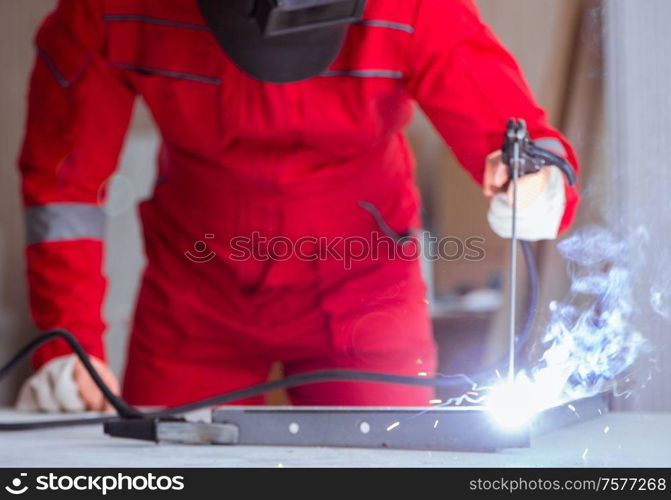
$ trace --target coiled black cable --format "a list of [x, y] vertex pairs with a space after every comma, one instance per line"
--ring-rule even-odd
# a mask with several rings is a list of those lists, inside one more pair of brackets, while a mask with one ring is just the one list
[[533, 247], [529, 241], [520, 241], [527, 272], [527, 281], [528, 291], [527, 302], [524, 319], [522, 326], [516, 338], [516, 345], [517, 353], [520, 354], [522, 349], [527, 346], [530, 340], [532, 329], [536, 316], [538, 306], [539, 292], [539, 278], [537, 265]]
[[337, 381], [357, 381], [422, 386], [447, 387], [451, 388], [471, 385], [465, 376], [447, 376], [434, 378], [405, 376], [372, 372], [348, 370], [324, 370], [293, 375], [277, 381], [272, 381], [208, 398], [203, 400], [158, 411], [143, 412], [129, 405], [121, 398], [113, 393], [101, 378], [91, 363], [87, 354], [72, 334], [64, 330], [52, 330], [31, 341], [23, 348], [6, 364], [0, 368], [0, 381], [17, 364], [41, 344], [55, 338], [62, 338], [70, 345], [98, 387], [117, 412], [117, 416], [68, 419], [60, 419], [24, 422], [0, 423], [0, 431], [23, 430], [97, 424], [123, 419], [157, 418], [173, 416], [204, 408], [232, 402], [238, 400], [256, 396], [279, 389], [285, 389], [315, 383]]
[[10, 361], [0, 368], [0, 381], [20, 362], [41, 345], [56, 338], [60, 338], [66, 341], [83, 364], [85, 368], [92, 378], [96, 385], [101, 391], [106, 399], [114, 408], [119, 416], [125, 418], [135, 418], [142, 417], [142, 413], [129, 405], [122, 399], [115, 395], [102, 379], [97, 371], [90, 361], [88, 355], [73, 335], [68, 331], [61, 329], [56, 329], [47, 332], [26, 344]]

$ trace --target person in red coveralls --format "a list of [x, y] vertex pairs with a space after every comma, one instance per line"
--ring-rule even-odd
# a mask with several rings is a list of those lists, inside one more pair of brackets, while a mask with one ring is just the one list
[[[39, 330], [62, 328], [73, 331], [107, 381], [118, 391], [119, 384], [105, 362], [101, 310], [107, 281], [103, 274], [105, 185], [115, 170], [136, 98], [144, 99], [162, 136], [154, 194], [140, 205], [147, 261], [135, 313], [122, 393], [132, 405], [175, 405], [264, 382], [272, 362], [282, 362], [287, 375], [333, 367], [411, 375], [436, 370], [436, 359], [419, 259], [396, 257], [417, 242], [393, 239], [394, 251], [342, 260], [350, 240], [369, 244], [382, 230], [403, 236], [420, 226], [418, 192], [413, 179], [414, 163], [403, 131], [417, 102], [491, 202], [488, 221], [499, 235], [508, 236], [512, 210], [502, 189], [508, 178], [498, 152], [509, 117], [525, 118], [532, 138], [577, 165], [573, 150], [534, 100], [516, 61], [481, 19], [472, 0], [61, 0], [36, 34], [37, 57], [30, 85], [29, 114], [20, 165], [27, 231], [27, 265], [32, 315]], [[19, 407], [50, 411], [98, 410], [106, 407], [102, 396], [64, 342], [54, 341], [40, 348], [33, 360], [36, 371], [20, 391]], [[556, 167], [520, 180], [519, 236], [528, 240], [551, 239], [570, 225], [578, 200], [577, 190], [566, 186]], [[429, 388], [362, 382], [331, 382], [290, 389], [291, 402], [302, 405], [426, 405], [433, 394]], [[300, 242], [300, 251], [281, 256], [275, 242]], [[242, 243], [254, 240], [250, 254]], [[240, 403], [257, 404], [263, 400], [255, 398]]]

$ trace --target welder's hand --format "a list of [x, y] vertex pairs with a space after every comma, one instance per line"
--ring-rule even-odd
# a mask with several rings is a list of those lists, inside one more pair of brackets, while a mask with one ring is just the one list
[[[566, 206], [563, 175], [557, 167], [546, 167], [537, 173], [524, 176], [518, 180], [517, 233], [521, 240], [534, 241], [552, 239], [556, 238]], [[512, 234], [512, 184], [505, 193], [502, 188], [508, 180], [508, 168], [501, 160], [500, 150], [488, 156], [485, 169], [483, 192], [490, 200], [488, 219], [490, 226], [496, 234], [504, 238], [510, 238]]]
[[[104, 397], [102, 393], [86, 370], [83, 364], [77, 358], [73, 372], [73, 376], [79, 390], [79, 394], [85, 403], [88, 410], [99, 411], [108, 411], [112, 409], [111, 405]], [[91, 362], [100, 375], [102, 379], [115, 395], [120, 395], [120, 390], [119, 383], [115, 375], [106, 363], [94, 357], [91, 357]]]
[[[483, 186], [483, 191], [486, 197], [490, 199], [498, 194], [503, 193], [503, 186], [509, 181], [508, 168], [503, 162], [501, 151], [497, 151], [487, 156]], [[517, 206], [522, 209], [531, 205], [543, 192], [547, 186], [550, 179], [551, 172], [551, 168], [543, 168], [539, 172], [523, 176], [518, 179]], [[513, 194], [512, 183], [510, 183], [506, 192], [509, 204], [512, 205]]]
[[[63, 412], [75, 412], [89, 410], [98, 411], [111, 409], [111, 405], [105, 401], [101, 393], [78, 358], [73, 354], [52, 359], [38, 370], [35, 374], [25, 381], [19, 393], [16, 406], [19, 410], [28, 411]], [[119, 393], [119, 384], [114, 374], [105, 363], [97, 358], [91, 357], [92, 364], [96, 368], [107, 385], [117, 394]]]

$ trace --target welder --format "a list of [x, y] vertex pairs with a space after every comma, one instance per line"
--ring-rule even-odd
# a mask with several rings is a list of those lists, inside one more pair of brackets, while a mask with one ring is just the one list
[[[27, 229], [27, 271], [32, 315], [38, 329], [65, 328], [76, 335], [109, 385], [120, 386], [105, 361], [103, 307], [106, 285], [103, 269], [106, 195], [137, 99], [144, 99], [162, 136], [154, 192], [139, 207], [147, 259], [134, 315], [122, 392], [130, 404], [173, 406], [265, 381], [274, 362], [281, 362], [287, 375], [322, 369], [343, 368], [412, 375], [436, 371], [436, 354], [418, 258], [404, 258], [417, 242], [411, 238], [394, 239], [394, 252], [364, 252], [345, 262], [338, 252], [324, 252], [323, 241], [346, 253], [350, 240], [373, 245], [378, 233], [408, 235], [421, 225], [413, 159], [403, 132], [417, 103], [491, 202], [488, 219], [495, 232], [508, 238], [511, 218], [507, 169], [498, 153], [508, 117], [525, 119], [532, 139], [577, 165], [573, 151], [534, 99], [515, 60], [480, 17], [471, 0], [62, 0], [36, 35], [37, 56], [30, 87], [26, 136], [19, 159]], [[102, 410], [105, 401], [66, 344], [55, 340], [41, 348], [32, 359], [36, 372], [20, 389], [19, 407], [49, 411]], [[577, 188], [567, 186], [555, 167], [519, 179], [518, 236], [527, 240], [551, 239], [570, 225], [578, 202]], [[290, 389], [291, 402], [302, 405], [426, 405], [433, 395], [429, 388], [337, 381]], [[300, 242], [300, 252], [280, 252], [275, 242]], [[257, 242], [247, 256], [238, 251], [245, 238]], [[260, 404], [256, 397], [239, 403]]]

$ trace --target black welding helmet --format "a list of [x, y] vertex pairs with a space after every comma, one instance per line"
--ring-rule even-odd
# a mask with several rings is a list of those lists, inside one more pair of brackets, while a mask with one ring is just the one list
[[294, 82], [314, 77], [328, 68], [338, 55], [344, 42], [348, 25], [361, 19], [367, 0], [197, 0], [205, 20], [221, 46], [237, 66], [251, 76], [262, 81], [278, 83]]

